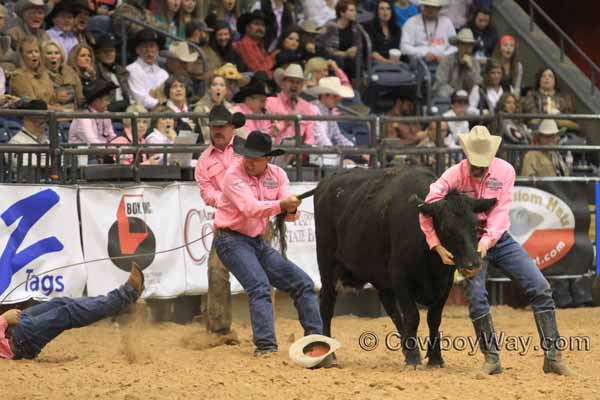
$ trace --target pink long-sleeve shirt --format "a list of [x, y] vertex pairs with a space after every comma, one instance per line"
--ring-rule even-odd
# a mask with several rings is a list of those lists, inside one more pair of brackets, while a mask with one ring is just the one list
[[[464, 160], [445, 171], [439, 179], [430, 185], [430, 190], [425, 200], [427, 202], [433, 202], [442, 199], [452, 189], [456, 189], [460, 192], [477, 199], [490, 198], [496, 198], [498, 203], [487, 212], [478, 214], [478, 219], [484, 227], [482, 235], [479, 242], [485, 244], [487, 249], [493, 247], [510, 225], [509, 212], [512, 200], [512, 192], [515, 181], [515, 169], [507, 162], [498, 158], [494, 158], [491, 163], [485, 176], [480, 179], [474, 178], [469, 175], [469, 168], [467, 160]], [[435, 231], [431, 216], [419, 215], [420, 225], [430, 249], [440, 244], [439, 239]]]
[[[270, 163], [260, 177], [249, 176], [244, 169], [243, 158], [234, 161], [225, 176], [223, 184], [223, 194], [218, 201], [214, 224], [215, 228], [228, 228], [251, 237], [262, 235], [266, 230], [269, 218], [282, 212], [279, 201], [286, 198], [290, 195], [289, 180], [284, 170]], [[298, 218], [299, 212], [285, 219], [289, 221]]]
[[6, 337], [6, 331], [8, 327], [8, 323], [4, 317], [0, 317], [0, 358], [7, 359], [13, 359], [14, 355], [11, 349], [9, 341]]
[[[248, 134], [253, 131], [258, 130], [269, 135], [271, 135], [272, 124], [270, 120], [253, 120], [247, 119], [245, 123], [244, 128]], [[234, 106], [234, 111], [239, 112], [245, 115], [251, 114], [255, 114], [249, 107], [242, 103]]]
[[233, 146], [233, 137], [231, 141], [223, 151], [212, 145], [205, 149], [199, 158], [195, 170], [195, 179], [199, 187], [202, 199], [208, 206], [216, 207], [218, 199], [222, 192], [224, 178], [228, 168], [232, 165], [233, 161], [241, 157], [233, 151]]
[[[297, 114], [304, 115], [314, 115], [314, 111], [312, 105], [302, 98], [298, 98], [295, 107], [293, 107], [290, 98], [282, 92], [275, 97], [268, 97], [266, 103], [267, 114], [293, 115]], [[315, 142], [313, 130], [314, 121], [308, 121], [302, 120], [300, 124], [301, 135], [303, 139], [303, 144], [314, 144]], [[284, 122], [278, 122], [277, 126], [280, 130], [279, 135], [273, 137], [274, 144], [280, 144], [283, 139], [289, 137], [295, 137], [294, 124], [289, 121], [290, 123], [288, 127], [283, 130]]]

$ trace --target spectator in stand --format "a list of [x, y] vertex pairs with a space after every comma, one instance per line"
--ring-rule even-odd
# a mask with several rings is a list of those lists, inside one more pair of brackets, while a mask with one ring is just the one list
[[464, 90], [469, 93], [482, 82], [479, 63], [474, 62], [472, 55], [475, 41], [471, 30], [467, 28], [462, 28], [456, 37], [450, 38], [450, 43], [459, 47], [457, 52], [443, 57], [436, 71], [436, 77], [433, 91], [436, 96], [447, 98], [453, 93], [458, 90]]
[[99, 78], [112, 82], [119, 87], [112, 92], [111, 99], [111, 103], [108, 108], [110, 111], [121, 112], [125, 110], [131, 103], [132, 97], [128, 82], [129, 78], [129, 72], [116, 61], [117, 47], [120, 45], [114, 35], [109, 33], [100, 36], [96, 42], [95, 49], [96, 61], [96, 71]]
[[[514, 120], [508, 116], [504, 116], [499, 121], [502, 123], [498, 126], [496, 125], [493, 130], [496, 134], [502, 136], [505, 143], [512, 144], [518, 144], [522, 145], [531, 143], [531, 131], [523, 121], [518, 119]], [[503, 112], [509, 114], [520, 113], [521, 109], [518, 98], [513, 92], [507, 92], [501, 97], [497, 104], [497, 112]]]
[[325, 28], [319, 28], [315, 23], [310, 20], [305, 20], [299, 25], [300, 29], [300, 43], [302, 43], [302, 47], [303, 57], [306, 60], [320, 55], [324, 55], [324, 52], [317, 45], [317, 37], [325, 32]]
[[31, 100], [38, 99], [45, 101], [49, 105], [49, 109], [58, 110], [62, 108], [56, 103], [56, 94], [54, 90], [54, 85], [42, 62], [41, 51], [38, 40], [35, 36], [28, 36], [21, 40], [17, 51], [19, 59], [19, 68], [11, 75], [9, 93], [18, 97], [26, 97]]
[[[524, 113], [562, 114], [574, 113], [575, 109], [573, 100], [571, 96], [560, 92], [554, 70], [548, 67], [543, 67], [536, 73], [535, 80], [535, 90], [529, 92], [527, 96], [522, 99], [522, 108]], [[571, 130], [579, 130], [579, 126], [575, 121], [567, 120], [558, 120], [559, 127]], [[528, 122], [530, 127], [534, 129], [539, 124], [540, 120], [532, 120]]]
[[112, 29], [112, 17], [118, 4], [121, 3], [121, 0], [90, 0], [89, 3], [93, 14], [88, 23], [88, 32], [94, 37], [98, 37], [109, 33]]
[[[224, 105], [229, 110], [233, 112], [233, 105], [226, 100], [227, 96], [227, 86], [225, 78], [221, 76], [213, 75], [209, 81], [209, 86], [207, 92], [199, 102], [195, 105], [194, 112], [208, 115], [213, 106], [218, 105]], [[210, 137], [209, 122], [207, 118], [201, 118], [198, 124], [201, 130], [203, 139], [203, 143], [210, 143]]]
[[[447, 111], [442, 115], [445, 117], [467, 117], [468, 99], [468, 92], [462, 89], [452, 94], [451, 101], [451, 109]], [[445, 145], [452, 148], [459, 147], [458, 134], [469, 132], [469, 121], [464, 120], [460, 121], [448, 121], [448, 134], [445, 138]]]
[[186, 41], [178, 41], [176, 42], [172, 42], [167, 51], [161, 52], [161, 55], [166, 58], [166, 69], [170, 77], [177, 76], [180, 81], [184, 83], [189, 101], [195, 102], [200, 97], [194, 92], [192, 76], [188, 72], [191, 65], [198, 60], [198, 53], [191, 50]]
[[[167, 80], [164, 84], [164, 96], [168, 99], [166, 102], [166, 106], [172, 111], [180, 113], [185, 113], [190, 112], [187, 101], [186, 90], [187, 90], [185, 78], [179, 75], [173, 75], [167, 79]], [[192, 119], [185, 117], [177, 119], [175, 129], [177, 132], [184, 131], [188, 131], [192, 132], [195, 128], [195, 124]]]
[[[239, 112], [245, 115], [252, 114], [265, 114], [266, 102], [268, 94], [266, 85], [263, 81], [253, 77], [248, 85], [244, 86], [233, 98], [233, 100], [236, 104], [233, 111]], [[272, 135], [272, 124], [270, 120], [251, 120], [247, 119], [244, 126], [244, 130], [248, 133], [257, 130]]]
[[292, 53], [296, 55], [296, 59], [304, 61], [303, 43], [301, 41], [301, 29], [297, 26], [293, 25], [288, 27], [281, 36], [276, 48], [272, 54], [276, 56], [276, 65], [277, 63], [277, 55], [283, 51], [287, 51]]
[[[23, 119], [23, 125], [20, 131], [15, 134], [8, 142], [9, 145], [39, 145], [50, 144], [45, 132], [48, 120], [46, 116], [25, 116]], [[24, 110], [32, 110], [43, 111], [48, 110], [47, 104], [42, 100], [32, 100], [23, 104], [19, 109]], [[34, 154], [31, 154], [31, 166], [46, 166], [46, 154]], [[11, 169], [16, 170], [19, 165], [18, 157], [18, 153], [13, 153], [12, 158]], [[23, 155], [20, 166], [29, 166], [30, 157]]]
[[[89, 144], [108, 143], [116, 136], [110, 119], [102, 119], [80, 118], [72, 121], [69, 130], [69, 143], [82, 143]], [[116, 88], [117, 85], [98, 78], [83, 88], [83, 92], [85, 100], [87, 106], [86, 111], [93, 113], [101, 113], [106, 112], [110, 103], [110, 92]]]
[[447, 4], [444, 6], [440, 12], [440, 14], [449, 18], [452, 22], [456, 30], [458, 30], [466, 25], [468, 18], [470, 9], [472, 6], [473, 0], [447, 0]]
[[240, 17], [240, 9], [238, 4], [236, 0], [216, 0], [216, 4], [215, 8], [212, 12], [216, 20], [224, 21], [227, 25], [229, 27], [231, 36], [234, 42], [240, 39], [240, 35], [237, 28], [238, 20]]
[[[442, 147], [447, 147], [445, 143], [447, 139], [448, 131], [448, 125], [446, 121], [441, 121], [438, 130], [436, 122], [432, 121], [429, 125], [426, 130], [421, 132], [421, 139], [416, 143], [415, 147], [420, 148], [424, 147], [427, 148], [433, 148], [437, 147], [436, 138], [440, 135], [442, 139]], [[436, 163], [436, 156], [433, 154], [424, 154], [420, 155], [408, 156], [406, 162], [409, 165], [413, 165], [433, 168]]]
[[[9, 16], [8, 11], [5, 6], [0, 4], [0, 73], [4, 73], [5, 77], [10, 75], [17, 67], [17, 54], [11, 46], [11, 38], [5, 31], [7, 20]], [[5, 81], [1, 88], [5, 87], [6, 82]]]
[[501, 65], [503, 69], [503, 78], [502, 85], [507, 88], [510, 87], [511, 91], [516, 94], [519, 94], [521, 90], [523, 74], [523, 67], [521, 62], [519, 61], [516, 41], [514, 37], [509, 35], [504, 35], [496, 47], [492, 56], [492, 59]]
[[[157, 22], [167, 26], [167, 32], [173, 35], [177, 36], [180, 30], [180, 23], [179, 14], [181, 7], [181, 0], [161, 0], [159, 13], [156, 17]], [[171, 44], [172, 40], [170, 38], [166, 38], [166, 44], [167, 46]]]
[[491, 12], [488, 8], [479, 7], [474, 11], [473, 16], [468, 26], [472, 31], [476, 41], [474, 52], [475, 59], [482, 65], [486, 64], [487, 60], [491, 57], [498, 43], [498, 35], [496, 29], [491, 23]]
[[238, 31], [241, 36], [241, 40], [233, 45], [235, 49], [248, 69], [253, 72], [260, 70], [265, 70], [272, 78], [272, 68], [275, 62], [275, 56], [268, 54], [265, 44], [265, 17], [262, 11], [257, 10], [250, 13], [243, 14], [238, 21]]
[[74, 9], [70, 0], [63, 0], [55, 6], [46, 18], [47, 24], [52, 27], [46, 31], [47, 33], [51, 40], [52, 40], [60, 45], [64, 54], [69, 54], [72, 48], [78, 44], [78, 39], [74, 32], [74, 24], [75, 20], [74, 13]]
[[[418, 122], [390, 122], [384, 126], [385, 137], [389, 139], [399, 139], [400, 144], [405, 145], [411, 145], [416, 144], [421, 140], [425, 138], [426, 133]], [[408, 117], [416, 115], [414, 103], [412, 99], [403, 97], [396, 98], [392, 108], [386, 115], [389, 117]]]
[[79, 44], [86, 44], [91, 47], [95, 42], [94, 38], [88, 32], [88, 26], [93, 10], [90, 8], [88, 0], [70, 0], [73, 1], [74, 23], [74, 32], [77, 38]]
[[396, 17], [397, 26], [402, 29], [407, 20], [413, 16], [418, 15], [420, 12], [417, 6], [408, 0], [396, 0], [394, 6]]
[[[208, 65], [207, 71], [205, 69], [202, 58], [198, 57], [197, 61], [189, 65], [188, 72], [192, 81], [192, 93], [201, 96], [205, 93], [206, 81], [208, 73], [207, 72], [215, 69], [216, 65], [211, 65], [211, 56], [208, 54], [215, 54], [209, 44], [209, 36], [213, 29], [208, 27], [204, 21], [196, 18], [186, 25], [186, 29], [185, 36], [187, 40], [199, 46], [204, 53], [207, 59]], [[192, 47], [193, 52], [198, 53], [197, 49]], [[231, 52], [238, 56], [231, 48]]]
[[489, 60], [486, 64], [486, 68], [482, 86], [471, 91], [469, 98], [469, 113], [474, 114], [486, 114], [493, 113], [499, 100], [504, 93], [510, 91], [502, 87], [503, 70], [501, 66], [493, 60]]
[[420, 15], [416, 15], [410, 18], [402, 28], [401, 49], [402, 53], [411, 56], [423, 57], [427, 63], [436, 63], [440, 61], [443, 56], [454, 53], [457, 49], [449, 43], [449, 39], [456, 35], [456, 31], [452, 23], [448, 17], [439, 15], [441, 8], [444, 4], [444, 0], [419, 0], [423, 10]]
[[69, 111], [73, 112], [80, 108], [84, 102], [81, 80], [75, 70], [65, 63], [65, 58], [62, 47], [54, 41], [46, 41], [42, 47], [42, 56], [44, 65], [53, 83], [56, 102], [63, 111]]
[[[174, 144], [175, 139], [177, 136], [175, 119], [171, 118], [161, 117], [156, 117], [151, 120], [150, 131], [144, 138], [146, 144], [159, 145], [167, 145]], [[161, 113], [166, 113], [171, 111], [168, 107], [160, 105], [152, 112]], [[164, 154], [159, 154], [158, 163], [162, 163], [164, 158]]]
[[362, 37], [357, 27], [356, 19], [357, 15], [355, 1], [353, 0], [340, 0], [336, 6], [336, 13], [337, 19], [327, 23], [326, 27], [326, 32], [317, 39], [318, 46], [322, 48], [328, 59], [334, 59], [339, 66], [343, 69], [347, 76], [352, 77], [356, 76], [356, 58], [362, 55]]
[[313, 24], [314, 28], [323, 27], [327, 22], [336, 18], [336, 6], [337, 0], [301, 0], [304, 17], [304, 22]]
[[68, 65], [74, 70], [75, 70], [83, 86], [84, 86], [96, 79], [97, 75], [95, 67], [95, 58], [93, 50], [88, 44], [80, 43], [73, 48], [68, 58]]
[[7, 32], [11, 39], [11, 46], [16, 50], [22, 40], [28, 36], [33, 36], [37, 38], [39, 44], [51, 39], [43, 28], [44, 20], [48, 7], [43, 0], [18, 0], [15, 7], [15, 13], [19, 18], [15, 26], [9, 29]]
[[[287, 68], [282, 71], [281, 80], [281, 92], [275, 97], [268, 97], [266, 105], [267, 113], [271, 114], [292, 115], [296, 114], [305, 115], [314, 115], [313, 106], [299, 96], [303, 89], [304, 83], [304, 77], [302, 67], [297, 64], [290, 64]], [[292, 121], [286, 121], [274, 122], [273, 137], [274, 143], [279, 144], [286, 138], [295, 138], [295, 133]], [[300, 121], [300, 129], [303, 144], [314, 144], [314, 137], [313, 133], [314, 121]]]
[[226, 100], [230, 102], [235, 94], [239, 91], [239, 88], [245, 85], [249, 82], [250, 78], [248, 76], [240, 74], [235, 65], [228, 63], [222, 66], [213, 72], [215, 76], [222, 76], [226, 81], [227, 88], [226, 95]]
[[[231, 29], [227, 23], [222, 20], [217, 20], [214, 25], [214, 30], [210, 35], [209, 45], [206, 49], [205, 53], [208, 61], [208, 70], [210, 73], [224, 64], [231, 63], [237, 66], [238, 70], [245, 72], [248, 70], [240, 55], [234, 48], [233, 42], [234, 43]], [[209, 77], [208, 73], [205, 79]]]
[[370, 38], [372, 43], [372, 57], [375, 63], [386, 64], [398, 63], [389, 57], [389, 50], [394, 49], [399, 49], [400, 45], [401, 31], [396, 22], [396, 18], [394, 8], [390, 0], [379, 0], [377, 4], [377, 10], [372, 20], [365, 24], [364, 27]]
[[327, 60], [321, 57], [315, 57], [310, 59], [309, 59], [305, 66], [305, 86], [308, 88], [318, 85], [319, 80], [330, 75], [330, 72], [340, 79], [341, 84], [347, 87], [352, 87], [348, 78], [344, 72], [337, 64], [334, 60]]
[[203, 0], [182, 0], [180, 9], [179, 14], [179, 25], [178, 36], [182, 38], [188, 37], [186, 30], [188, 26], [192, 21], [197, 20], [201, 21], [207, 15], [202, 13], [202, 8], [201, 4], [206, 2]]
[[[122, 132], [118, 133], [110, 142], [112, 144], [125, 145], [129, 145], [133, 143], [132, 119], [123, 119], [123, 124], [124, 128]], [[136, 122], [138, 142], [141, 145], [145, 143], [144, 137], [148, 130], [150, 125], [150, 120], [147, 118], [137, 118]], [[152, 164], [158, 164], [161, 158], [161, 154], [154, 154], [150, 155], [146, 154], [140, 154], [141, 164], [145, 165]], [[117, 155], [112, 156], [112, 160], [119, 164], [133, 164], [135, 155], [131, 154], [122, 154], [117, 161]], [[129, 113], [147, 113], [148, 111], [142, 106], [138, 104], [131, 104], [125, 111]], [[106, 161], [105, 162], [110, 163], [110, 161]]]
[[126, 16], [164, 30], [168, 30], [168, 26], [158, 22], [150, 10], [146, 9], [145, 0], [124, 0], [122, 4], [114, 11], [112, 18], [112, 31], [120, 35], [124, 26], [127, 34], [127, 38], [134, 38], [140, 31], [147, 29], [139, 25], [131, 23], [123, 19], [122, 16]]
[[131, 41], [138, 57], [135, 62], [127, 66], [129, 74], [129, 86], [136, 102], [142, 105], [147, 109], [151, 110], [159, 104], [159, 98], [160, 87], [168, 77], [168, 73], [157, 65], [157, 60], [162, 40], [153, 30], [145, 29], [136, 34], [136, 35]]
[[258, 0], [252, 8], [252, 10], [261, 10], [265, 17], [266, 30], [264, 39], [265, 47], [268, 52], [272, 52], [275, 48], [284, 30], [285, 29], [297, 23], [294, 9], [294, 4], [292, 1], [284, 0]]

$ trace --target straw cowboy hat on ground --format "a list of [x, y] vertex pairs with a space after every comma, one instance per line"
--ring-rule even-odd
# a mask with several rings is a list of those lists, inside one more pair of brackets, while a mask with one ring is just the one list
[[458, 135], [461, 146], [470, 164], [476, 167], [488, 167], [491, 162], [494, 158], [503, 139], [499, 136], [491, 135], [486, 127], [478, 125], [472, 128], [470, 132], [461, 134]]
[[177, 41], [172, 43], [166, 51], [161, 51], [161, 54], [163, 57], [176, 59], [182, 62], [187, 63], [192, 63], [197, 61], [198, 57], [198, 53], [190, 51], [189, 45], [184, 41]]
[[322, 335], [313, 334], [301, 338], [292, 344], [289, 349], [288, 353], [291, 360], [307, 368], [314, 368], [330, 366], [333, 359], [333, 353], [341, 347], [341, 343], [335, 339]]
[[343, 98], [354, 98], [354, 91], [350, 88], [346, 86], [342, 85], [340, 79], [337, 77], [326, 77], [320, 79], [318, 85], [308, 89], [305, 92], [310, 95], [318, 96], [324, 94], [332, 94], [337, 95]]

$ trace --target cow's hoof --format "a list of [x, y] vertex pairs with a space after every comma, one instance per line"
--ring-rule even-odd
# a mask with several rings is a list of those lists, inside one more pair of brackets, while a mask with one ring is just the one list
[[420, 354], [418, 353], [412, 354], [410, 353], [405, 355], [405, 361], [407, 366], [418, 366], [422, 364], [422, 362]]
[[421, 364], [405, 364], [404, 369], [404, 371], [409, 372], [416, 371], [424, 368], [422, 366]]
[[428, 368], [443, 368], [444, 366], [444, 360], [442, 359], [437, 359], [429, 358], [427, 365]]

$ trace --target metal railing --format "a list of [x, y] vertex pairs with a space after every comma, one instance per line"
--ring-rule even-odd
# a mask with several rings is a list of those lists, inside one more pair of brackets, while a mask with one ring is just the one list
[[531, 33], [535, 28], [535, 17], [536, 13], [543, 17], [546, 22], [559, 34], [560, 62], [564, 62], [565, 54], [565, 42], [575, 50], [589, 66], [591, 70], [591, 90], [590, 94], [594, 97], [596, 89], [596, 79], [600, 71], [600, 67], [572, 40], [540, 6], [533, 0], [528, 0], [529, 20], [529, 29]]

